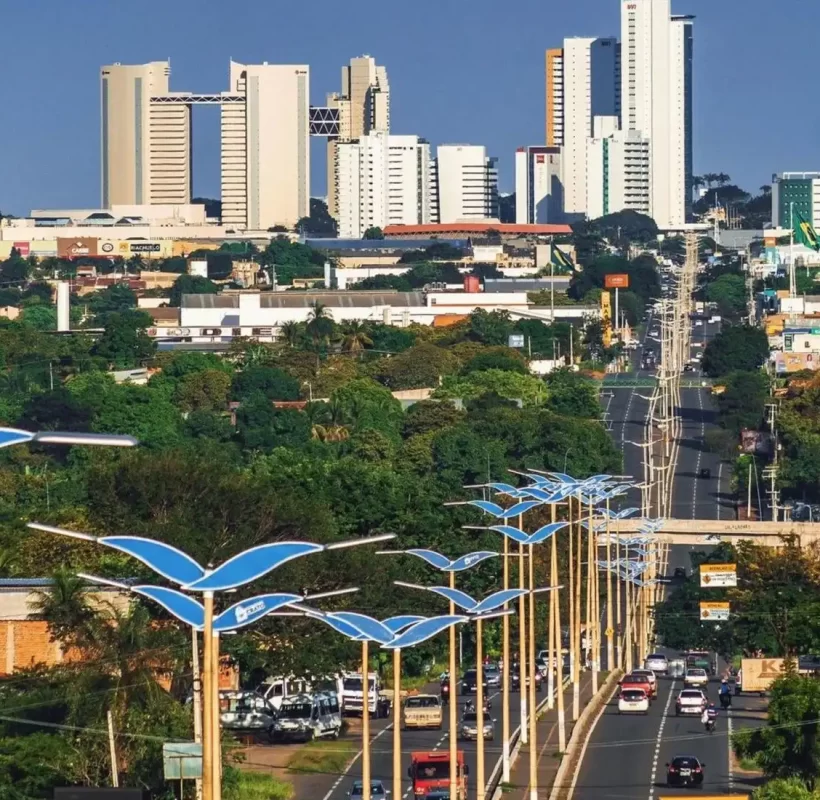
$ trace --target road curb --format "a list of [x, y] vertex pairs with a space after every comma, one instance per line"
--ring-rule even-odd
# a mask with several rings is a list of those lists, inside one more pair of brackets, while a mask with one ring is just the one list
[[571, 737], [559, 767], [548, 800], [569, 800], [574, 789], [577, 776], [589, 740], [598, 720], [615, 690], [623, 674], [623, 670], [617, 669], [610, 673], [603, 685], [587, 705], [573, 728]]

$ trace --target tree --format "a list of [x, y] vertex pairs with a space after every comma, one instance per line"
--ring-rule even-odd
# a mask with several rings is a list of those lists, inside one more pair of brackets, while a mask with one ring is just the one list
[[331, 405], [338, 409], [339, 422], [348, 423], [355, 429], [375, 428], [393, 438], [397, 438], [403, 416], [401, 404], [391, 394], [388, 390], [366, 377], [350, 381], [340, 388], [332, 392], [330, 397]]
[[724, 274], [708, 285], [706, 291], [706, 300], [717, 304], [720, 315], [733, 319], [744, 315], [747, 310], [747, 294], [745, 278], [740, 275]]
[[233, 398], [242, 401], [246, 400], [256, 393], [260, 393], [269, 400], [282, 401], [290, 401], [299, 400], [300, 390], [299, 382], [282, 369], [264, 366], [248, 367], [234, 376], [231, 392]]
[[152, 323], [151, 317], [143, 312], [135, 311], [129, 311], [109, 314], [104, 331], [94, 346], [93, 352], [117, 367], [121, 369], [133, 368], [152, 356], [155, 351], [155, 342], [147, 335], [146, 330]]
[[464, 419], [465, 414], [449, 401], [433, 401], [427, 400], [414, 403], [406, 412], [402, 429], [402, 435], [407, 438], [441, 430], [458, 424]]
[[759, 369], [769, 356], [768, 338], [762, 329], [746, 325], [731, 325], [723, 328], [719, 334], [706, 345], [702, 361], [703, 368], [707, 375], [714, 377], [725, 375], [735, 370], [752, 371]]
[[477, 309], [470, 314], [469, 321], [470, 338], [488, 345], [507, 345], [509, 335], [514, 327], [508, 311], [495, 311], [489, 312], [483, 309]]
[[790, 674], [775, 681], [771, 688], [766, 727], [740, 730], [733, 739], [733, 746], [737, 756], [754, 758], [768, 778], [792, 779], [797, 778], [813, 791], [820, 769], [820, 683], [812, 678]]
[[801, 780], [794, 778], [778, 779], [769, 781], [755, 790], [752, 796], [752, 800], [818, 800], [820, 794], [817, 790], [811, 791]]
[[569, 369], [561, 369], [551, 372], [546, 378], [547, 394], [547, 408], [562, 416], [593, 418], [600, 418], [601, 410], [597, 390], [594, 383], [586, 377]]
[[95, 317], [95, 324], [104, 326], [108, 313], [128, 311], [137, 307], [137, 295], [127, 284], [115, 284], [105, 289], [88, 295], [86, 299], [89, 310]]
[[219, 287], [209, 279], [200, 276], [190, 275], [182, 275], [176, 279], [170, 291], [169, 300], [169, 305], [173, 307], [180, 307], [183, 294], [219, 294]]
[[474, 356], [463, 368], [463, 374], [490, 369], [497, 369], [526, 374], [530, 374], [525, 360], [518, 351], [504, 347], [488, 349]]
[[458, 361], [452, 353], [431, 343], [421, 343], [385, 360], [379, 377], [390, 389], [395, 390], [435, 387], [443, 376], [455, 373], [458, 369]]
[[257, 392], [244, 401], [237, 410], [237, 428], [239, 439], [244, 447], [253, 450], [257, 449], [270, 450], [276, 447], [302, 447], [311, 437], [311, 426], [308, 417], [302, 412], [292, 409], [275, 409], [269, 399], [262, 392]]
[[4, 261], [0, 264], [0, 283], [13, 284], [17, 284], [25, 282], [29, 275], [31, 267], [28, 261], [20, 256], [20, 252], [12, 246], [9, 258]]
[[283, 341], [291, 348], [296, 347], [303, 339], [305, 334], [304, 325], [296, 321], [285, 321], [279, 326], [278, 338]]
[[373, 226], [366, 229], [363, 235], [363, 239], [368, 240], [382, 240], [385, 238], [381, 227]]
[[307, 318], [306, 331], [312, 341], [315, 348], [317, 348], [322, 344], [327, 344], [335, 332], [335, 325], [330, 308], [318, 301], [315, 301], [310, 304], [310, 308]]
[[341, 347], [343, 352], [358, 354], [362, 352], [368, 347], [372, 347], [373, 341], [368, 332], [367, 326], [363, 323], [357, 320], [353, 320], [342, 324], [341, 329], [342, 336]]
[[310, 215], [299, 219], [297, 223], [296, 228], [302, 235], [331, 238], [335, 238], [338, 234], [338, 226], [336, 220], [330, 216], [326, 203], [322, 200], [318, 198], [310, 198]]
[[224, 411], [227, 407], [228, 394], [231, 384], [231, 378], [224, 370], [208, 369], [187, 375], [181, 379], [177, 387], [175, 400], [178, 406], [184, 411]]
[[25, 308], [22, 313], [20, 319], [23, 324], [43, 331], [49, 330], [53, 331], [57, 329], [57, 314], [56, 307], [49, 305], [32, 305]]
[[769, 398], [769, 382], [766, 374], [760, 371], [751, 372], [735, 371], [727, 375], [723, 382], [726, 389], [716, 398], [720, 414], [720, 425], [738, 435], [743, 428], [757, 430], [762, 423], [766, 403]]
[[603, 216], [591, 222], [591, 226], [601, 235], [623, 249], [630, 243], [653, 243], [657, 241], [658, 229], [657, 225], [651, 217], [632, 210], [624, 210]]

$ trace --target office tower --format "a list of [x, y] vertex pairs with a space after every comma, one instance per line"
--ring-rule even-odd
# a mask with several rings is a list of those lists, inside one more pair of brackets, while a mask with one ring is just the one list
[[617, 116], [619, 112], [619, 46], [615, 38], [570, 38], [564, 40], [562, 65], [563, 79], [563, 139], [562, 162], [564, 193], [564, 210], [566, 214], [583, 216], [587, 211], [587, 152], [587, 142], [593, 134], [593, 118], [597, 116]]
[[281, 225], [292, 228], [300, 218], [309, 215], [310, 160], [309, 155], [309, 67], [305, 65], [247, 65], [231, 62], [229, 91], [222, 94], [222, 126], [221, 135], [223, 223], [258, 230]]
[[449, 223], [465, 220], [498, 219], [498, 176], [495, 158], [487, 157], [484, 146], [450, 144], [437, 146], [436, 173], [438, 223]]
[[591, 219], [624, 210], [632, 210], [645, 214], [650, 212], [649, 141], [636, 132], [619, 130], [618, 117], [595, 117], [593, 136], [587, 143], [587, 215]]
[[564, 122], [564, 95], [563, 62], [564, 52], [562, 48], [547, 49], [545, 58], [546, 96], [546, 134], [545, 139], [547, 146], [562, 146], [564, 142], [563, 128]]
[[374, 131], [390, 132], [390, 94], [386, 68], [376, 64], [372, 57], [365, 55], [351, 59], [350, 64], [342, 67], [341, 92], [328, 95], [327, 106], [339, 110], [339, 137], [328, 141], [328, 211], [333, 216], [337, 216], [336, 163], [336, 143], [353, 141]]
[[361, 238], [370, 226], [382, 228], [390, 224], [418, 225], [432, 222], [432, 203], [430, 193], [430, 145], [418, 136], [395, 136], [376, 130], [353, 141], [337, 143], [336, 156], [337, 217], [340, 238]]
[[185, 94], [169, 92], [170, 62], [161, 61], [140, 65], [111, 64], [101, 67], [101, 190], [103, 208], [116, 205], [165, 204], [186, 204], [190, 202], [192, 181], [191, 164], [191, 109]]
[[519, 148], [516, 152], [515, 168], [516, 224], [550, 224], [563, 221], [563, 189], [561, 179], [561, 147], [531, 146]]
[[784, 172], [772, 176], [771, 204], [772, 208], [772, 227], [789, 230], [794, 227], [793, 220], [799, 217], [811, 223], [816, 230], [820, 230], [820, 172]]
[[636, 132], [650, 141], [650, 212], [661, 228], [678, 226], [686, 221], [686, 208], [692, 197], [686, 186], [691, 187], [692, 121], [692, 93], [693, 17], [672, 17], [670, 0], [622, 0], [621, 11], [622, 39], [622, 129]]

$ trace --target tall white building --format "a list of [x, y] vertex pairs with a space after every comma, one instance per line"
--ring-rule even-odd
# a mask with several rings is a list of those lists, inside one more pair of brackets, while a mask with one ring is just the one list
[[104, 208], [114, 205], [169, 204], [182, 205], [190, 203], [192, 179], [191, 164], [191, 108], [184, 93], [169, 92], [170, 62], [161, 61], [140, 65], [111, 64], [101, 67], [101, 201]]
[[650, 141], [650, 212], [660, 228], [678, 226], [686, 221], [687, 206], [691, 199], [692, 151], [692, 62], [693, 52], [692, 17], [672, 17], [670, 0], [621, 0], [622, 53], [622, 129], [636, 132]]
[[423, 224], [433, 221], [432, 217], [430, 145], [418, 136], [394, 136], [382, 131], [375, 131], [353, 141], [337, 143], [335, 176], [339, 236], [343, 238], [362, 238], [367, 229], [373, 227], [383, 228], [389, 224]]
[[328, 141], [328, 211], [333, 216], [337, 216], [336, 158], [337, 144], [356, 140], [373, 132], [379, 131], [387, 133], [390, 129], [390, 91], [386, 68], [377, 64], [372, 56], [364, 55], [350, 60], [349, 64], [342, 67], [341, 80], [341, 92], [328, 95], [327, 102], [328, 107], [337, 108], [339, 113], [339, 137]]
[[618, 117], [596, 117], [594, 124], [594, 136], [588, 141], [587, 154], [588, 161], [587, 168], [588, 183], [587, 190], [587, 215], [592, 219], [627, 209], [646, 214], [650, 212], [649, 141], [636, 132], [619, 130]]
[[563, 89], [562, 162], [565, 212], [570, 215], [584, 215], [587, 211], [587, 143], [593, 134], [593, 119], [597, 116], [618, 116], [620, 109], [620, 50], [616, 38], [570, 38], [564, 40], [562, 65]]
[[516, 224], [549, 224], [563, 221], [563, 189], [561, 173], [561, 148], [554, 146], [530, 146], [517, 149], [515, 157], [515, 180]]
[[485, 147], [476, 145], [448, 144], [437, 146], [435, 177], [437, 196], [437, 222], [448, 223], [464, 220], [498, 219], [498, 176], [496, 159], [487, 156]]
[[230, 62], [230, 90], [222, 95], [222, 123], [221, 138], [223, 223], [259, 230], [279, 225], [293, 227], [300, 218], [309, 215], [310, 158], [309, 153], [310, 135], [309, 70], [308, 65], [248, 65]]

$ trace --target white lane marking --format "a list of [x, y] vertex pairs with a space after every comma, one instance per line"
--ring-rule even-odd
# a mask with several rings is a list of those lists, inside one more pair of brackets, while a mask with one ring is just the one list
[[[692, 520], [697, 519], [697, 492], [700, 475], [700, 469], [702, 456], [705, 445], [705, 419], [703, 409], [703, 395], [702, 390], [697, 390], [698, 399], [701, 419], [699, 444], [694, 478], [693, 483], [693, 495]], [[695, 441], [699, 441], [696, 437]]]
[[717, 487], [718, 485], [718, 496], [716, 500], [717, 510], [717, 518], [719, 521], [722, 517], [722, 497], [723, 497], [721, 488], [723, 465], [722, 459], [719, 465]]
[[733, 793], [734, 783], [734, 778], [732, 768], [732, 740], [733, 728], [731, 707], [727, 709], [728, 748], [728, 789], [729, 793]]
[[661, 720], [658, 733], [655, 744], [651, 774], [648, 800], [653, 800], [654, 796], [658, 762], [660, 755], [660, 751], [668, 712], [675, 687], [675, 681], [673, 680], [670, 686], [669, 692]]
[[[349, 763], [346, 768], [341, 774], [329, 790], [325, 795], [322, 800], [329, 800], [341, 783], [345, 779], [356, 762], [361, 758], [363, 751], [360, 749]], [[371, 737], [371, 744], [377, 740], [386, 733], [392, 729], [393, 724], [389, 723], [385, 728], [378, 732], [375, 736]]]
[[[585, 754], [590, 741], [600, 718], [610, 704], [612, 698], [603, 704], [600, 710], [595, 717], [583, 742], [579, 756], [578, 765], [574, 771], [567, 796], [567, 800], [571, 800], [576, 787], [578, 777], [581, 771], [581, 766], [584, 762]], [[556, 787], [552, 787], [554, 792]], [[552, 797], [552, 792], [549, 796]]]

